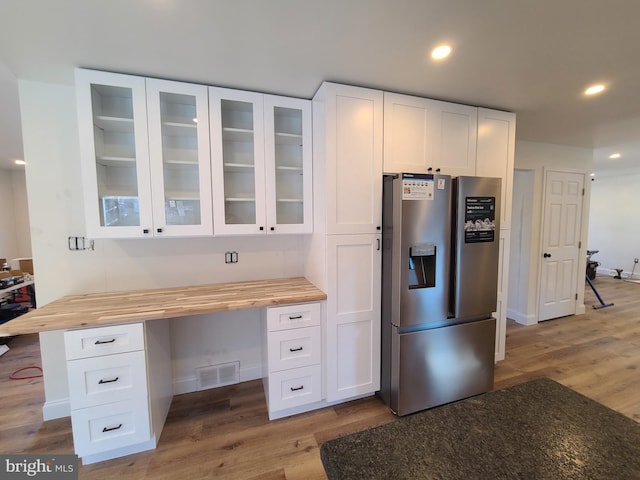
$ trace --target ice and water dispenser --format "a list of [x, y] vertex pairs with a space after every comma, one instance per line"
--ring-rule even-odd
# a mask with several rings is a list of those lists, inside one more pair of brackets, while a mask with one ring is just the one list
[[409, 256], [408, 285], [408, 289], [415, 289], [435, 287], [436, 281], [436, 245], [433, 243], [418, 243], [410, 246]]

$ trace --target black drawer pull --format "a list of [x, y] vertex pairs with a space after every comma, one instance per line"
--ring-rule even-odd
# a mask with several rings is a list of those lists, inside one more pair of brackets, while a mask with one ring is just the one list
[[302, 345], [301, 347], [293, 348], [289, 348], [290, 352], [302, 351], [303, 349]]
[[291, 320], [295, 320], [303, 318], [302, 317], [302, 315], [298, 315], [294, 316], [289, 316], [290, 321]]
[[292, 391], [296, 391], [301, 390], [305, 387], [302, 385], [298, 387], [290, 387], [291, 392]]
[[111, 383], [118, 381], [119, 377], [115, 377], [114, 379], [106, 380], [100, 379], [98, 383], [100, 384], [104, 384]]
[[106, 344], [114, 343], [116, 340], [117, 339], [113, 338], [110, 340], [97, 340], [95, 341], [95, 345]]
[[113, 427], [108, 427], [110, 428], [104, 427], [102, 431], [103, 433], [120, 429], [122, 426], [122, 424], [117, 425], [119, 426]]

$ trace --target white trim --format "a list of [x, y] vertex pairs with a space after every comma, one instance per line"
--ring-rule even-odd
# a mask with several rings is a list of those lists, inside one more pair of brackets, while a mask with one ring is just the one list
[[67, 417], [70, 417], [70, 407], [69, 398], [65, 398], [52, 401], [45, 401], [42, 411], [43, 413], [43, 419], [44, 421]]
[[527, 326], [534, 325], [538, 323], [537, 319], [537, 315], [533, 314], [527, 314], [507, 309], [507, 318], [511, 319], [519, 324]]

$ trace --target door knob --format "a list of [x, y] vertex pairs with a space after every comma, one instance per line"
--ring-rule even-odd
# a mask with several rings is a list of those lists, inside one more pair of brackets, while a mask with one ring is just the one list
[[545, 252], [543, 255], [544, 258], [551, 258], [551, 254]]

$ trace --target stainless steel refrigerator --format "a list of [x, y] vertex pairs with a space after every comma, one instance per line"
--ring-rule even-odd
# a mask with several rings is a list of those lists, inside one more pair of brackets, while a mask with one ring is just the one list
[[489, 391], [493, 388], [495, 337], [495, 320], [491, 315], [496, 309], [499, 247], [500, 190], [502, 181], [498, 178], [462, 177], [452, 178], [446, 175], [416, 174], [405, 173], [397, 176], [385, 176], [383, 186], [382, 355], [380, 396], [397, 415], [404, 415]]

